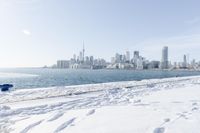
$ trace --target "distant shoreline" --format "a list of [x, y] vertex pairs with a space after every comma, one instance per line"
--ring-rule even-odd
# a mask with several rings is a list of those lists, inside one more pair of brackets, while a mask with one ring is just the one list
[[8, 69], [45, 69], [60, 70], [119, 70], [119, 71], [123, 70], [138, 71], [200, 71], [200, 70], [190, 69], [114, 69], [110, 68], [96, 69], [80, 69], [82, 68], [78, 69], [64, 68], [56, 68], [46, 67], [48, 68], [40, 67], [9, 67], [11, 68], [7, 67], [9, 68], [0, 68], [0, 73], [1, 71], [1, 70]]

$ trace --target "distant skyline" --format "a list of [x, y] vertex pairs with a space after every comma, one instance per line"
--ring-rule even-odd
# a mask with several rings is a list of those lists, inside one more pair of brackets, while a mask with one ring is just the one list
[[133, 51], [140, 51], [140, 54], [150, 60], [161, 60], [163, 46], [169, 46], [169, 60], [173, 62], [176, 61], [183, 61], [183, 54], [190, 54], [190, 60], [195, 59], [200, 61], [200, 56], [199, 52], [200, 48], [200, 1], [196, 0], [166, 0], [168, 1], [154, 0], [151, 1], [147, 0], [0, 0], [0, 67], [39, 67], [45, 65], [51, 65], [60, 59], [68, 59], [72, 57], [74, 53], [78, 54], [82, 49], [84, 39], [85, 47], [85, 55], [92, 55], [96, 57], [104, 58], [108, 61], [117, 53], [125, 53], [128, 49], [133, 55]]

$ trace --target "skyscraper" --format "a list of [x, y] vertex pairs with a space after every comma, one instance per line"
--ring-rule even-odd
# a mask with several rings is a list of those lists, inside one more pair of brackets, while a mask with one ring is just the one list
[[185, 54], [183, 57], [183, 67], [187, 67], [187, 58]]
[[81, 51], [79, 54], [79, 61], [82, 62], [83, 60], [83, 53]]
[[90, 64], [93, 65], [94, 63], [94, 57], [92, 56], [90, 56]]
[[164, 48], [163, 46], [162, 53], [161, 65], [161, 69], [168, 69], [168, 48], [166, 45]]
[[138, 59], [139, 57], [139, 51], [134, 51], [134, 59]]
[[61, 69], [65, 68], [69, 68], [69, 61], [65, 60], [58, 60], [57, 63], [57, 68], [61, 68]]
[[83, 55], [82, 60], [84, 63], [85, 56], [85, 52], [84, 41], [83, 42], [83, 49], [82, 53]]
[[136, 68], [137, 68], [138, 61], [140, 56], [139, 55], [139, 51], [134, 51], [133, 56], [133, 62]]
[[74, 61], [78, 60], [77, 59], [76, 54], [74, 54], [73, 57]]
[[115, 56], [115, 63], [120, 63], [120, 54], [116, 53]]
[[126, 51], [126, 61], [129, 62], [130, 62], [130, 52], [128, 51]]

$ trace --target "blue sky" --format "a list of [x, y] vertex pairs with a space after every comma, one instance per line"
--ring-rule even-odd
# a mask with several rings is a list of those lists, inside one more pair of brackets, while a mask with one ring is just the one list
[[116, 0], [0, 0], [0, 67], [25, 67], [49, 65], [54, 64], [57, 59], [67, 59], [73, 56], [74, 53], [78, 53], [82, 48], [82, 43], [84, 39], [86, 50], [86, 55], [93, 55], [96, 57], [101, 57], [109, 60], [116, 52], [123, 53], [127, 50], [131, 51], [138, 50], [140, 51], [141, 55], [151, 60], [161, 60], [161, 48], [166, 45], [169, 46], [169, 59], [172, 61], [181, 61], [183, 54], [190, 54], [190, 59], [195, 58], [196, 60], [200, 60], [200, 56], [199, 52], [200, 48], [200, 1], [196, 0]]

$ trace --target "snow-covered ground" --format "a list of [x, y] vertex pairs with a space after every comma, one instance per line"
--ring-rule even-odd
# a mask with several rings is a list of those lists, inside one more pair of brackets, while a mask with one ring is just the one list
[[18, 90], [7, 93], [0, 93], [0, 133], [7, 133], [11, 132], [16, 133], [94, 133], [200, 133], [200, 77], [195, 76], [193, 77], [170, 78], [164, 79], [156, 79], [137, 81], [132, 81], [108, 83], [62, 87], [44, 88]]

